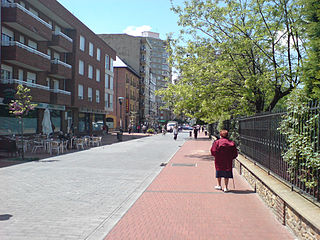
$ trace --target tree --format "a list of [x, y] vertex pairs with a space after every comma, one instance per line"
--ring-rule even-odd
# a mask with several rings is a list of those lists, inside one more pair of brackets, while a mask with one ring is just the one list
[[305, 0], [305, 9], [303, 12], [304, 18], [304, 22], [308, 36], [308, 41], [309, 39], [308, 46], [309, 44], [308, 53], [308, 57], [305, 70], [305, 76], [306, 90], [308, 95], [312, 95], [315, 99], [320, 97], [320, 2], [316, 0]]
[[[19, 119], [19, 123], [21, 124], [21, 135], [22, 149], [24, 144], [23, 135], [23, 117], [27, 115], [28, 115], [29, 111], [33, 110], [35, 108], [36, 104], [32, 104], [31, 102], [32, 98], [30, 94], [29, 95], [30, 90], [22, 85], [17, 85], [16, 99], [11, 101], [11, 103], [9, 103], [9, 112], [14, 115]], [[24, 159], [24, 150], [23, 148], [22, 150], [22, 159]]]
[[160, 92], [177, 112], [181, 111], [192, 117], [196, 116], [202, 120], [209, 122], [226, 119], [234, 115], [250, 114], [273, 110], [278, 102], [301, 84], [301, 69], [306, 50], [303, 45], [303, 30], [299, 21], [301, 13], [301, 5], [298, 5], [296, 0], [276, 0], [272, 1], [264, 0], [254, 0], [242, 1], [230, 0], [226, 1], [200, 0], [185, 1], [184, 7], [172, 7], [173, 11], [179, 15], [179, 25], [184, 28], [182, 34], [189, 37], [186, 45], [182, 46], [172, 41], [173, 55], [176, 68], [180, 70], [181, 77], [177, 84], [170, 85], [167, 89]]

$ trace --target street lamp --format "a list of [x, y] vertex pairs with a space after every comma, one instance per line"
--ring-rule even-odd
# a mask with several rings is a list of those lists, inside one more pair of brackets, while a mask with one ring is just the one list
[[124, 97], [118, 97], [118, 99], [120, 107], [120, 129], [119, 129], [121, 133], [122, 129], [122, 103], [124, 99]]

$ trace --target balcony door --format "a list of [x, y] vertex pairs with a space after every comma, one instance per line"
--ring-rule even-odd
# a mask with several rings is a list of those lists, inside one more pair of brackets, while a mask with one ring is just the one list
[[12, 78], [12, 74], [13, 68], [7, 65], [2, 64], [1, 67], [1, 79], [10, 79]]
[[36, 74], [35, 73], [27, 72], [27, 81], [28, 83], [32, 83], [35, 84], [36, 82]]

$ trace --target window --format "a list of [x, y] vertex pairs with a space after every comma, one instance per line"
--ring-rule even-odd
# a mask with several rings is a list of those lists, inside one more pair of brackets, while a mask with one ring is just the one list
[[81, 60], [79, 60], [79, 73], [80, 75], [84, 75], [84, 62]]
[[88, 101], [92, 102], [92, 88], [89, 87], [88, 90]]
[[37, 49], [37, 43], [31, 40], [28, 40], [28, 46], [32, 48]]
[[19, 42], [24, 44], [25, 43], [25, 39], [23, 35], [20, 35], [19, 40]]
[[97, 49], [97, 60], [100, 61], [101, 59], [101, 51], [98, 47]]
[[105, 108], [109, 108], [109, 94], [105, 93]]
[[59, 81], [57, 80], [53, 80], [53, 82], [54, 88], [52, 89], [58, 90], [59, 88]]
[[111, 70], [110, 69], [109, 56], [107, 55], [105, 55], [105, 67], [107, 70]]
[[51, 50], [49, 49], [47, 49], [47, 55], [51, 56]]
[[92, 79], [93, 77], [93, 66], [92, 65], [88, 65], [88, 78]]
[[90, 41], [89, 43], [89, 55], [92, 56], [93, 56], [93, 52], [94, 48], [92, 43]]
[[96, 102], [99, 103], [100, 101], [100, 94], [99, 90], [96, 90]]
[[12, 71], [13, 71], [12, 67], [5, 65], [1, 65], [1, 79], [11, 79], [12, 77]]
[[111, 57], [110, 62], [110, 71], [114, 72], [113, 71], [113, 59]]
[[36, 16], [38, 16], [38, 12], [35, 10], [31, 8], [29, 8], [29, 11], [35, 15]]
[[32, 83], [36, 83], [36, 74], [35, 73], [27, 72], [27, 82]]
[[96, 69], [96, 81], [99, 82], [100, 82], [100, 70], [98, 69]]
[[109, 94], [109, 107], [112, 108], [113, 108], [113, 95], [111, 94]]
[[60, 60], [60, 54], [56, 52], [54, 52], [53, 56], [54, 54], [54, 59], [59, 60]]
[[23, 71], [24, 70], [20, 69], [18, 71], [18, 78], [19, 80], [23, 80]]
[[113, 77], [110, 76], [110, 89], [113, 90]]
[[109, 75], [107, 74], [105, 74], [105, 88], [108, 89], [109, 89]]
[[85, 39], [81, 34], [80, 37], [80, 50], [85, 51]]
[[113, 95], [111, 94], [107, 94], [106, 92], [105, 97], [105, 107], [108, 108], [113, 108]]
[[57, 25], [55, 25], [55, 33], [59, 33], [62, 32], [60, 27]]
[[2, 34], [1, 32], [2, 41], [5, 42], [12, 41], [14, 38], [14, 33], [8, 29], [4, 27], [2, 27]]
[[78, 97], [79, 99], [83, 99], [83, 85], [79, 84], [78, 87]]

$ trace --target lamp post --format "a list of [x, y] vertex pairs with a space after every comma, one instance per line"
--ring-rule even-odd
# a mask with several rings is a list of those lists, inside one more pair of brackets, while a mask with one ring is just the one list
[[122, 131], [122, 126], [123, 128], [122, 123], [122, 103], [124, 99], [124, 97], [118, 97], [118, 99], [120, 107], [120, 129], [119, 129], [121, 133]]

